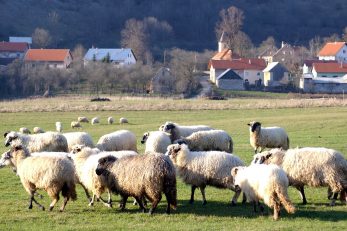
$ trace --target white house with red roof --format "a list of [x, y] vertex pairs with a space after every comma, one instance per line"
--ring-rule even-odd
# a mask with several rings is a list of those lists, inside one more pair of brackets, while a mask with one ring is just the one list
[[347, 64], [339, 63], [335, 63], [313, 63], [312, 68], [312, 74], [314, 78], [320, 77], [325, 78], [335, 78], [345, 76], [343, 75], [347, 74]]
[[324, 47], [319, 51], [318, 56], [319, 60], [334, 60], [338, 62], [340, 62], [347, 63], [347, 46], [345, 42], [329, 42], [324, 45]]
[[18, 59], [23, 59], [24, 56], [29, 48], [29, 44], [28, 43], [20, 42], [0, 42], [0, 65], [6, 65], [12, 62], [13, 60]]
[[72, 57], [71, 53], [69, 49], [29, 49], [26, 54], [24, 59], [25, 63], [33, 67], [35, 66], [42, 65], [46, 65], [51, 68], [60, 68], [60, 69], [69, 67], [72, 61]]

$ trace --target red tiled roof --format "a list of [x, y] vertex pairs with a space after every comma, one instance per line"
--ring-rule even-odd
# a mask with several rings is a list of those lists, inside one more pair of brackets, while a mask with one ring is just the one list
[[324, 47], [319, 51], [318, 56], [334, 56], [339, 52], [342, 47], [346, 45], [346, 43], [344, 42], [327, 42]]
[[347, 73], [347, 64], [335, 63], [314, 63], [313, 66], [316, 72], [321, 73]]
[[62, 63], [69, 54], [69, 49], [29, 49], [26, 55], [25, 56], [25, 61], [62, 61]]
[[337, 61], [335, 60], [322, 60], [315, 59], [311, 60], [304, 60], [304, 64], [309, 67], [312, 67], [314, 63], [337, 63]]
[[216, 53], [212, 58], [212, 60], [230, 60], [238, 58], [240, 58], [240, 56], [234, 53], [229, 49], [224, 49], [223, 51], [219, 52]]
[[4, 51], [11, 52], [25, 52], [28, 48], [28, 43], [20, 42], [0, 42], [0, 52], [6, 52]]
[[266, 63], [265, 60], [261, 59], [253, 58], [239, 58], [241, 59], [227, 60], [210, 60], [209, 67], [210, 69], [212, 65], [215, 69], [223, 69], [242, 70], [262, 70], [266, 67]]

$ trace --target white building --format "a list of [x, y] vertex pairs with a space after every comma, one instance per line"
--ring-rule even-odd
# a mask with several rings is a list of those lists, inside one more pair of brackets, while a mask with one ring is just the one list
[[109, 62], [114, 64], [118, 66], [127, 66], [131, 65], [136, 64], [136, 58], [133, 52], [130, 48], [113, 49], [103, 48], [90, 48], [84, 57], [84, 64], [86, 65], [90, 62]]
[[345, 42], [327, 42], [324, 47], [319, 51], [318, 56], [319, 60], [334, 60], [338, 62], [347, 63], [347, 46]]

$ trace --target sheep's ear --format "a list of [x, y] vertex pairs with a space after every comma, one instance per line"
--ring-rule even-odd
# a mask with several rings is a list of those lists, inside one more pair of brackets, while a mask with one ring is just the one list
[[270, 153], [266, 155], [265, 158], [268, 159], [272, 156], [272, 153]]
[[175, 126], [174, 124], [168, 124], [166, 127], [167, 130], [170, 130], [176, 127]]
[[231, 172], [232, 177], [233, 176], [237, 176], [236, 175], [238, 171], [238, 167], [234, 167]]
[[246, 125], [251, 126], [251, 123], [249, 123]]
[[4, 134], [4, 138], [6, 138], [6, 137], [9, 132], [10, 131], [6, 131]]
[[178, 145], [186, 144], [187, 146], [187, 142], [181, 138], [181, 139], [176, 140], [175, 143], [180, 144]]
[[22, 145], [18, 145], [14, 147], [13, 150], [15, 151], [22, 150], [23, 149]]
[[176, 147], [175, 147], [173, 151], [176, 153], [180, 151], [181, 150], [181, 146], [179, 145]]
[[109, 162], [114, 162], [118, 159], [116, 157], [112, 156], [108, 156], [107, 158], [106, 156], [106, 161]]

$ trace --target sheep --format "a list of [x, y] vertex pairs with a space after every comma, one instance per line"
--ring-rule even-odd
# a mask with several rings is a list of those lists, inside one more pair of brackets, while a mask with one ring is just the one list
[[105, 183], [102, 180], [95, 172], [99, 159], [110, 155], [119, 158], [126, 156], [133, 155], [137, 155], [137, 153], [133, 151], [126, 151], [104, 152], [100, 152], [100, 150], [87, 147], [83, 145], [75, 145], [71, 152], [71, 156], [74, 162], [78, 179], [79, 181], [87, 190], [92, 191], [93, 195], [89, 202], [89, 206], [94, 206], [95, 197], [100, 200], [108, 207], [112, 207], [111, 200], [111, 196], [109, 191], [109, 197], [107, 202], [100, 196], [106, 189]]
[[45, 133], [45, 132], [42, 128], [38, 127], [34, 127], [33, 130], [33, 132], [34, 134]]
[[145, 208], [142, 202], [142, 198], [147, 198], [152, 204], [149, 214], [153, 214], [164, 192], [167, 202], [166, 214], [170, 214], [170, 207], [176, 210], [177, 202], [176, 173], [173, 165], [169, 158], [162, 154], [156, 153], [152, 153], [149, 155], [142, 155], [128, 156], [118, 159], [112, 156], [104, 157], [100, 159], [96, 170], [96, 174], [101, 176], [106, 183], [107, 187], [114, 193], [120, 194], [122, 196], [120, 207], [122, 211], [125, 209], [127, 198], [132, 195], [136, 200], [143, 212], [145, 212]]
[[188, 146], [191, 151], [209, 151], [213, 150], [229, 152], [232, 153], [233, 151], [233, 143], [232, 139], [228, 134], [228, 133], [222, 130], [210, 130], [206, 131], [198, 131], [185, 138], [186, 137], [182, 137], [174, 142], [175, 143], [185, 142]]
[[166, 133], [161, 131], [151, 131], [144, 133], [143, 137], [141, 141], [142, 144], [146, 144], [145, 151], [145, 153], [151, 152], [164, 153], [166, 152], [167, 148], [171, 143], [171, 141], [169, 136], [170, 135]]
[[122, 116], [119, 120], [119, 123], [122, 124], [128, 123], [128, 119], [123, 117]]
[[287, 173], [290, 185], [298, 189], [301, 195], [303, 204], [307, 204], [307, 202], [304, 191], [304, 186], [306, 185], [316, 187], [328, 186], [335, 196], [331, 200], [330, 205], [333, 206], [337, 198], [338, 192], [346, 193], [347, 187], [347, 163], [342, 154], [332, 149], [312, 147], [303, 148], [289, 149], [287, 151], [280, 149], [274, 149], [261, 153], [259, 153], [254, 156], [253, 163], [275, 164], [282, 167], [285, 172]]
[[99, 123], [100, 123], [99, 118], [98, 117], [94, 117], [93, 119], [92, 117], [91, 124], [93, 125]]
[[279, 148], [288, 149], [289, 147], [289, 138], [286, 132], [283, 128], [279, 127], [261, 127], [261, 123], [253, 121], [254, 122], [247, 123], [250, 128], [250, 143], [251, 145], [254, 149], [255, 154], [257, 153], [259, 148], [260, 148], [260, 152], [265, 148]]
[[127, 150], [131, 150], [137, 152], [136, 140], [136, 136], [131, 131], [125, 130], [121, 130], [101, 136], [96, 145], [97, 148], [103, 151], [114, 151]]
[[76, 121], [72, 121], [70, 125], [71, 125], [71, 128], [82, 128], [82, 124], [81, 126], [80, 122]]
[[19, 130], [20, 133], [25, 134], [31, 134], [30, 130], [29, 129], [25, 127], [21, 127]]
[[113, 124], [114, 122], [114, 118], [112, 117], [108, 117], [107, 121], [109, 125], [110, 124]]
[[62, 123], [58, 121], [58, 122], [55, 123], [56, 129], [56, 131], [61, 133], [63, 129]]
[[181, 138], [182, 137], [186, 137], [190, 135], [195, 132], [200, 131], [213, 130], [211, 127], [203, 125], [189, 126], [182, 126], [172, 122], [167, 122], [158, 129], [163, 129], [161, 130], [170, 134], [170, 138], [172, 143], [176, 140]]
[[94, 147], [94, 143], [92, 138], [88, 133], [84, 132], [70, 132], [68, 133], [63, 133], [63, 134], [67, 141], [68, 146], [68, 150], [69, 152], [72, 150], [73, 146], [78, 144], [83, 145], [89, 147]]
[[[259, 200], [263, 200], [266, 205], [274, 209], [274, 213], [273, 217], [275, 221], [279, 218], [280, 208], [282, 204], [288, 213], [295, 213], [295, 208], [288, 196], [287, 189], [289, 184], [288, 179], [285, 172], [281, 168], [276, 165], [272, 164], [268, 165], [254, 164], [247, 167], [235, 167], [230, 171], [234, 179], [235, 188], [240, 188], [246, 195], [248, 201], [253, 202], [254, 208], [254, 212], [256, 212], [256, 207], [259, 203]], [[264, 207], [260, 206], [262, 213]]]
[[236, 192], [235, 193], [231, 201], [231, 205], [235, 205], [240, 194], [240, 190], [235, 190], [231, 173], [231, 168], [239, 166], [244, 166], [244, 164], [237, 156], [224, 152], [217, 151], [199, 152], [191, 152], [186, 144], [173, 144], [167, 147], [166, 155], [168, 155], [173, 162], [176, 168], [178, 174], [186, 184], [192, 185], [191, 190], [191, 196], [190, 203], [194, 203], [194, 193], [196, 188], [199, 187], [203, 198], [203, 206], [207, 203], [205, 196], [205, 187], [208, 185], [214, 186], [220, 188], [226, 188]]
[[59, 198], [60, 191], [65, 199], [60, 209], [61, 213], [63, 211], [69, 199], [76, 200], [77, 196], [75, 188], [75, 169], [72, 162], [66, 158], [64, 158], [53, 156], [30, 156], [28, 149], [20, 145], [12, 146], [10, 153], [9, 151], [6, 158], [11, 160], [14, 165], [17, 169], [17, 173], [23, 186], [30, 196], [29, 209], [32, 209], [32, 202], [34, 202], [40, 209], [45, 210], [44, 206], [43, 206], [37, 202], [34, 196], [37, 189], [44, 189], [52, 200], [49, 209], [51, 212]]
[[4, 133], [5, 143], [5, 147], [12, 146], [17, 145], [15, 144], [20, 144], [27, 147], [30, 152], [53, 151], [60, 152], [68, 152], [68, 144], [66, 138], [61, 134], [54, 132], [48, 132], [39, 134], [29, 135], [19, 133], [12, 131]]
[[89, 123], [89, 121], [87, 117], [78, 117], [77, 121], [81, 123], [85, 122], [83, 123]]

